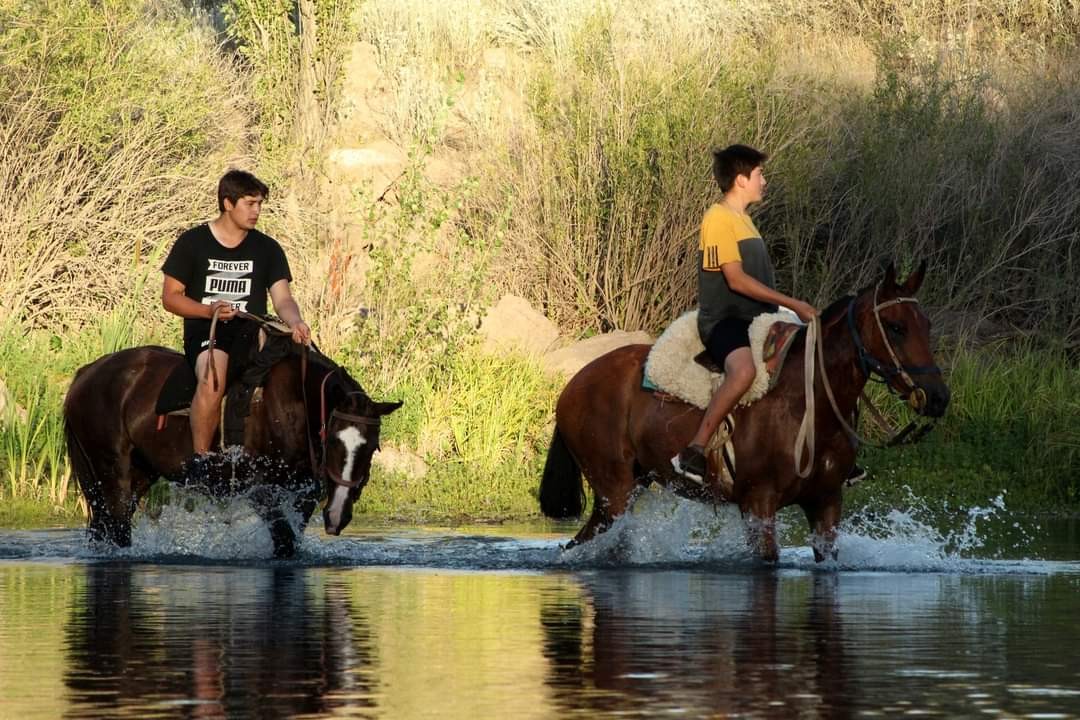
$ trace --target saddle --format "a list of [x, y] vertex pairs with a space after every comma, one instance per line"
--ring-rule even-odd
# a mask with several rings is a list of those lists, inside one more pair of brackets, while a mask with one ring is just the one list
[[[679, 317], [657, 340], [646, 361], [643, 376], [643, 388], [690, 403], [704, 410], [718, 385], [723, 382], [723, 369], [716, 365], [703, 346], [697, 328], [697, 311], [693, 310]], [[790, 311], [783, 311], [760, 315], [752, 321], [749, 330], [751, 350], [757, 372], [752, 386], [738, 403], [745, 406], [759, 399], [775, 386], [789, 351], [798, 333], [805, 327]], [[735, 421], [733, 414], [728, 414], [720, 424], [706, 448], [709, 471], [718, 486], [721, 498], [730, 500], [733, 496], [736, 467], [733, 440]]]
[[[242, 445], [246, 420], [249, 415], [252, 403], [260, 398], [263, 384], [272, 366], [297, 350], [296, 346], [277, 322], [253, 317], [249, 318], [241, 317], [232, 322], [243, 323], [228, 366], [220, 430], [222, 446]], [[167, 378], [159, 393], [155, 407], [158, 418], [158, 430], [164, 428], [170, 415], [188, 415], [198, 381], [194, 369], [186, 362], [179, 362]], [[265, 327], [269, 330], [263, 348], [259, 348], [259, 329]]]
[[[723, 370], [713, 363], [704, 348], [697, 331], [697, 310], [686, 312], [673, 322], [656, 341], [646, 360], [643, 376], [643, 388], [664, 393], [703, 409], [707, 407], [714, 390], [723, 380]], [[738, 403], [745, 406], [762, 397], [774, 387], [790, 349], [797, 335], [804, 327], [790, 311], [783, 311], [759, 315], [750, 324], [749, 333], [752, 353], [757, 374], [751, 387]]]

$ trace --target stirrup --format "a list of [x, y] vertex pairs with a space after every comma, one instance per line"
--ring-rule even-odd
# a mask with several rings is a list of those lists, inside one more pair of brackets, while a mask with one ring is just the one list
[[704, 487], [705, 483], [704, 477], [690, 471], [682, 466], [680, 459], [681, 451], [671, 458], [671, 464], [676, 474], [693, 482]]
[[866, 479], [867, 473], [865, 469], [859, 465], [855, 464], [845, 479], [843, 483], [845, 487], [852, 487]]

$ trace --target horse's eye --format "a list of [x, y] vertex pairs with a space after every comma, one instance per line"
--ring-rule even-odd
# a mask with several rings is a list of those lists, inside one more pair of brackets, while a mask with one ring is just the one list
[[892, 322], [886, 322], [886, 326], [889, 332], [897, 336], [903, 337], [905, 333], [905, 329], [902, 325]]

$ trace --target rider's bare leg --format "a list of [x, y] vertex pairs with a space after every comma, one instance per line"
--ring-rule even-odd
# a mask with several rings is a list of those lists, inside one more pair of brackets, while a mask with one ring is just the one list
[[741, 347], [729, 353], [724, 364], [724, 381], [713, 395], [691, 444], [700, 448], [705, 448], [721, 421], [731, 412], [735, 405], [750, 388], [756, 373], [751, 352], [749, 347]]
[[210, 350], [206, 350], [197, 357], [195, 369], [198, 383], [190, 408], [190, 423], [194, 453], [199, 455], [208, 453], [218, 424], [222, 400], [225, 390], [225, 382], [229, 356], [224, 351], [214, 350], [214, 362], [217, 378], [216, 391], [211, 377], [207, 374]]

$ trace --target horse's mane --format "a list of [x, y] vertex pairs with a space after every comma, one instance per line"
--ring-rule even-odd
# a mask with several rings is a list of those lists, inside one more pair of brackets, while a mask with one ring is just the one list
[[846, 313], [849, 304], [856, 295], [845, 295], [834, 301], [821, 313], [820, 318], [822, 325], [829, 325]]
[[[361, 391], [367, 397], [366, 392], [359, 382], [352, 377], [348, 370], [320, 351], [313, 343], [308, 349], [309, 355], [309, 361], [312, 365], [320, 367], [328, 373], [335, 372], [335, 380], [331, 382], [340, 386], [343, 392]], [[298, 345], [297, 352], [303, 352]]]

